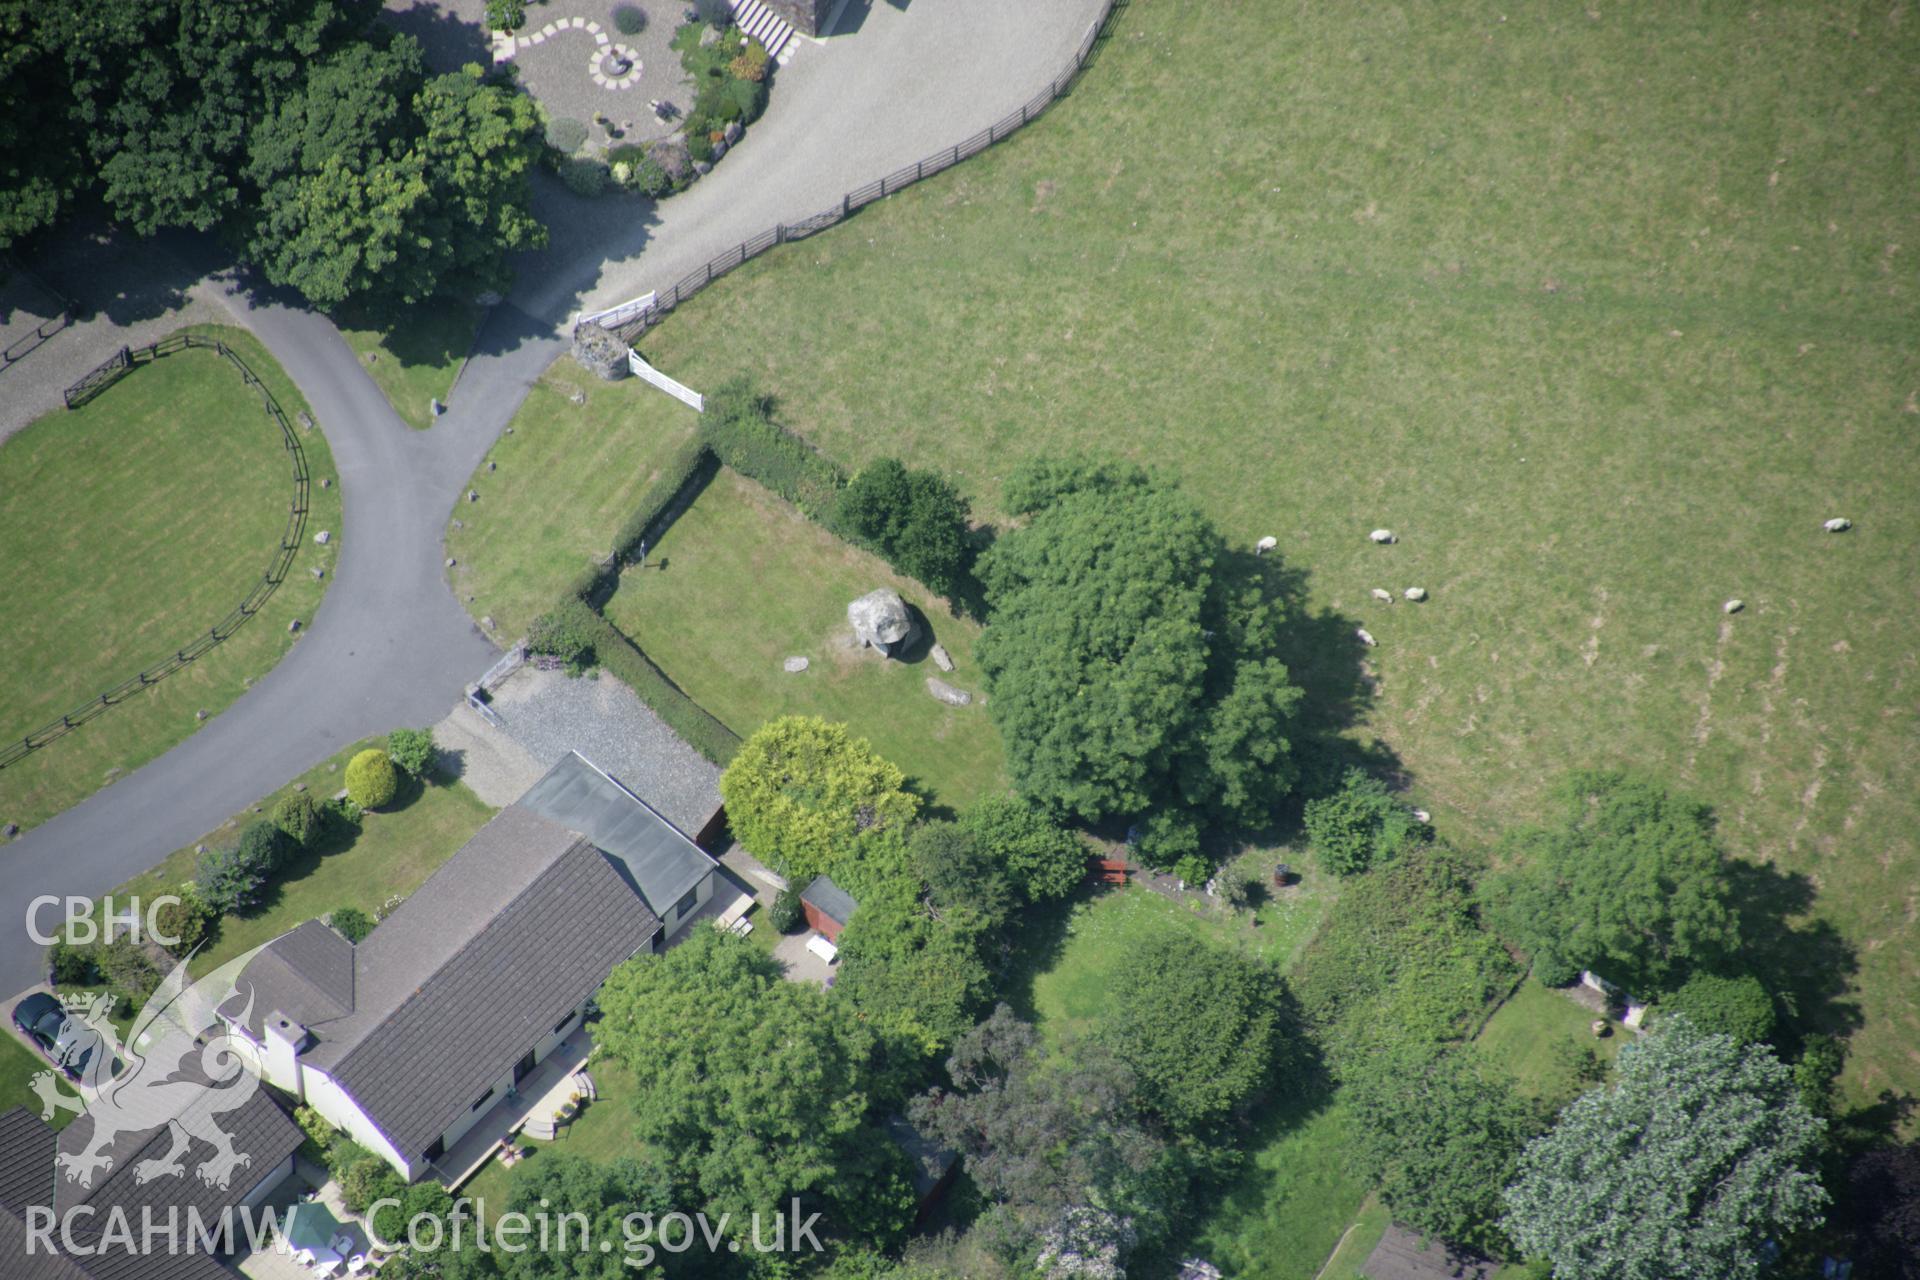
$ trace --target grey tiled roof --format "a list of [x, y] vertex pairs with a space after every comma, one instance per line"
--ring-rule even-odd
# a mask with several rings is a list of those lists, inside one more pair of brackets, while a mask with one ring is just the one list
[[[28, 1205], [50, 1205], [60, 1212], [84, 1203], [96, 1212], [88, 1228], [74, 1231], [82, 1243], [98, 1245], [111, 1208], [120, 1208], [138, 1235], [144, 1207], [150, 1207], [155, 1222], [167, 1222], [170, 1210], [177, 1210], [183, 1231], [189, 1207], [197, 1209], [203, 1221], [213, 1222], [272, 1174], [298, 1146], [303, 1136], [266, 1090], [257, 1088], [243, 1105], [222, 1115], [220, 1123], [252, 1162], [238, 1171], [226, 1190], [210, 1186], [196, 1176], [192, 1166], [208, 1152], [198, 1144], [186, 1154], [187, 1173], [137, 1184], [131, 1168], [137, 1160], [162, 1155], [173, 1141], [165, 1124], [131, 1137], [116, 1154], [113, 1172], [85, 1190], [55, 1178], [54, 1153], [84, 1147], [94, 1121], [82, 1115], [58, 1135], [22, 1107], [0, 1115], [0, 1228], [0, 1276], [25, 1280], [231, 1280], [230, 1274], [207, 1255], [191, 1251], [184, 1233], [177, 1247], [160, 1244], [156, 1251], [138, 1254], [110, 1247], [80, 1259], [57, 1257], [38, 1250], [29, 1254], [23, 1222]], [[211, 1094], [195, 1100], [192, 1107], [210, 1107]]]
[[718, 864], [660, 813], [576, 752], [568, 752], [514, 806], [532, 811], [586, 837], [625, 869], [626, 876], [656, 914], [665, 919], [679, 900], [712, 872]]
[[355, 953], [353, 944], [319, 920], [308, 921], [273, 941], [249, 962], [230, 1002], [222, 1010], [233, 1017], [251, 994], [247, 1029], [258, 1039], [268, 1015], [278, 1012], [307, 1027], [340, 1019], [355, 1007]]
[[821, 875], [814, 879], [801, 893], [802, 902], [811, 904], [835, 921], [843, 925], [849, 922], [857, 904], [855, 899], [826, 875]]
[[[426, 982], [340, 1059], [332, 1073], [408, 1160], [417, 1160], [494, 1083], [570, 1010], [592, 995], [615, 966], [648, 944], [660, 923], [596, 847], [580, 839], [434, 972]], [[396, 925], [398, 912], [371, 937]]]

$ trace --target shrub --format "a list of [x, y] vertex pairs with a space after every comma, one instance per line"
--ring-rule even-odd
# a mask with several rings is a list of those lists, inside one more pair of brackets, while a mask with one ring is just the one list
[[203, 943], [218, 917], [217, 912], [203, 900], [191, 883], [177, 889], [178, 902], [163, 903], [156, 912], [154, 922], [160, 933], [176, 941], [165, 943], [177, 956], [183, 957]]
[[918, 580], [943, 597], [958, 597], [969, 583], [972, 555], [968, 540], [969, 506], [948, 481], [936, 472], [910, 469], [888, 457], [868, 466], [850, 480], [834, 508], [834, 525], [845, 535], [872, 548], [901, 572]]
[[570, 156], [586, 144], [590, 131], [588, 125], [580, 120], [568, 117], [556, 117], [546, 122], [545, 137], [548, 145], [563, 155]]
[[1189, 854], [1178, 859], [1172, 868], [1172, 873], [1191, 887], [1202, 886], [1210, 878], [1212, 867], [1206, 859], [1197, 854]]
[[106, 982], [113, 991], [134, 1006], [142, 1004], [160, 984], [162, 976], [158, 968], [143, 949], [123, 935], [100, 950], [100, 968]]
[[1391, 796], [1384, 782], [1357, 768], [1349, 768], [1335, 793], [1308, 801], [1304, 809], [1304, 826], [1322, 868], [1337, 876], [1353, 875], [1393, 856], [1420, 828], [1410, 811]]
[[757, 82], [764, 81], [769, 67], [769, 59], [766, 49], [756, 40], [749, 40], [745, 48], [728, 63], [728, 73], [736, 79]]
[[536, 617], [530, 627], [526, 642], [529, 654], [556, 659], [564, 665], [570, 674], [578, 674], [589, 666], [598, 655], [595, 648], [597, 614], [579, 599], [567, 599], [551, 610]]
[[[655, 198], [668, 194], [673, 189], [673, 180], [661, 163], [641, 147], [630, 145], [615, 149], [611, 156], [614, 161], [614, 176], [626, 187]], [[624, 177], [621, 166], [625, 166]]]
[[567, 159], [562, 165], [560, 173], [563, 182], [574, 194], [585, 197], [593, 197], [603, 194], [611, 183], [611, 173], [604, 161], [593, 157], [575, 156]]
[[289, 793], [273, 808], [271, 820], [288, 845], [296, 849], [308, 848], [318, 841], [323, 831], [323, 820], [319, 808], [309, 793], [301, 791]]
[[364, 809], [377, 810], [393, 800], [397, 790], [398, 780], [392, 761], [385, 751], [378, 748], [368, 748], [355, 755], [349, 763], [345, 772], [345, 785], [349, 798]]
[[[1194, 816], [1186, 812], [1164, 809], [1153, 812], [1135, 826], [1132, 833], [1132, 845], [1148, 865], [1159, 870], [1175, 869], [1184, 859], [1199, 859], [1199, 827]], [[1199, 879], [1205, 880], [1204, 869]]]
[[647, 13], [642, 9], [632, 4], [624, 4], [615, 8], [612, 15], [614, 25], [619, 32], [626, 35], [635, 35], [641, 33], [647, 25]]
[[91, 945], [80, 946], [63, 939], [57, 939], [47, 949], [47, 961], [50, 980], [55, 987], [93, 986], [100, 978], [97, 949]]
[[723, 463], [779, 494], [810, 516], [818, 518], [833, 509], [846, 478], [838, 465], [802, 440], [778, 427], [770, 419], [771, 404], [744, 377], [728, 380], [707, 397], [700, 427], [706, 440]]
[[489, 30], [504, 32], [518, 30], [526, 23], [525, 0], [485, 0], [485, 20]]
[[330, 913], [329, 920], [332, 928], [352, 943], [357, 944], [372, 932], [376, 923], [366, 912], [354, 906], [343, 906]]
[[1032, 805], [1012, 797], [989, 797], [978, 802], [965, 813], [963, 825], [990, 862], [1000, 867], [1031, 903], [1065, 896], [1080, 882], [1086, 872], [1087, 849], [1075, 832], [1060, 826]]
[[369, 1153], [365, 1157], [352, 1164], [340, 1179], [340, 1188], [343, 1202], [348, 1209], [357, 1214], [365, 1213], [376, 1200], [404, 1195], [405, 1185], [397, 1174], [381, 1159]]
[[324, 1161], [337, 1132], [332, 1124], [314, 1108], [303, 1105], [295, 1108], [294, 1119], [305, 1136], [302, 1152], [316, 1162]]
[[410, 776], [417, 779], [425, 777], [433, 767], [435, 760], [435, 747], [430, 730], [401, 728], [389, 733], [386, 750], [393, 763]]
[[239, 847], [212, 849], [201, 855], [197, 863], [194, 883], [197, 894], [209, 907], [223, 915], [241, 913], [258, 905], [267, 880], [266, 869], [243, 855]]
[[320, 804], [319, 810], [323, 834], [343, 839], [348, 838], [358, 832], [363, 814], [362, 808], [349, 798], [330, 798]]
[[334, 1131], [326, 1141], [324, 1163], [336, 1181], [343, 1180], [348, 1171], [366, 1162], [380, 1163], [373, 1153], [353, 1140], [344, 1131]]
[[711, 138], [711, 122], [704, 112], [690, 117], [686, 125], [685, 145], [692, 160], [699, 162], [711, 162], [713, 158], [713, 146]]
[[270, 876], [279, 869], [286, 855], [288, 844], [279, 827], [268, 819], [257, 819], [244, 828], [238, 841], [238, 850], [242, 858], [248, 861], [266, 875]]
[[768, 912], [768, 923], [781, 934], [791, 934], [799, 931], [805, 920], [804, 910], [800, 897], [801, 889], [791, 884], [777, 895]]
[[1754, 975], [1725, 976], [1709, 972], [1699, 972], [1691, 976], [1662, 1002], [1665, 1011], [1687, 1015], [1700, 1030], [1727, 1034], [1743, 1045], [1766, 1041], [1774, 1029], [1775, 1013], [1772, 997]]

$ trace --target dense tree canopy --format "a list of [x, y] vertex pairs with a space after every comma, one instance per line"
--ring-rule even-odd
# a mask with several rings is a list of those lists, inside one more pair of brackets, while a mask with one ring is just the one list
[[936, 472], [908, 468], [895, 459], [883, 458], [860, 470], [842, 492], [835, 509], [835, 525], [847, 535], [874, 548], [894, 566], [942, 596], [959, 597], [968, 582], [972, 555], [968, 537], [970, 507], [949, 482]]
[[730, 935], [700, 927], [667, 954], [639, 956], [615, 970], [600, 994], [599, 1045], [635, 1073], [636, 1137], [664, 1159], [676, 1179], [698, 1188], [704, 1207], [742, 1219], [795, 1197], [831, 1207], [830, 1228], [858, 1239], [885, 1240], [904, 1227], [913, 1205], [901, 1157], [868, 1122], [875, 1039], [844, 1001], [833, 999], [815, 986], [785, 981], [776, 963], [762, 951]]
[[1397, 1220], [1427, 1235], [1481, 1251], [1498, 1251], [1503, 1245], [1494, 1226], [1500, 1214], [1502, 1192], [1512, 1179], [1522, 1147], [1544, 1126], [1544, 1116], [1471, 1049], [1401, 1044], [1382, 1052], [1354, 1056], [1342, 1073], [1343, 1098], [1354, 1116], [1352, 1158], [1357, 1171], [1376, 1186]]
[[52, 221], [80, 191], [96, 191], [109, 215], [141, 235], [173, 227], [221, 231], [243, 258], [323, 307], [345, 301], [412, 302], [440, 292], [469, 297], [508, 285], [507, 255], [545, 243], [545, 231], [530, 214], [529, 174], [541, 151], [540, 122], [532, 100], [511, 86], [484, 80], [478, 68], [427, 79], [417, 43], [375, 25], [376, 0], [78, 0], [61, 6], [0, 2], [0, 246]]
[[[637, 1274], [624, 1245], [628, 1235], [624, 1221], [632, 1214], [645, 1214], [656, 1220], [681, 1208], [673, 1198], [671, 1182], [663, 1168], [628, 1156], [597, 1164], [559, 1149], [515, 1173], [506, 1204], [486, 1207], [496, 1225], [502, 1212], [524, 1214], [536, 1228], [511, 1241], [520, 1251], [462, 1249], [455, 1277], [482, 1280], [618, 1280]], [[556, 1225], [564, 1215], [572, 1215], [564, 1248], [556, 1226], [543, 1237], [536, 1224], [543, 1220]], [[579, 1246], [580, 1239], [616, 1241], [614, 1250], [600, 1253]]]
[[919, 800], [905, 789], [905, 775], [842, 725], [814, 717], [787, 716], [767, 722], [741, 745], [719, 783], [733, 833], [744, 847], [782, 875], [803, 885], [819, 874], [831, 874], [858, 899], [872, 877], [903, 862], [907, 828], [919, 809]]
[[1920, 1280], [1920, 1141], [1872, 1149], [1857, 1157], [1848, 1170], [1847, 1185], [1855, 1235], [1857, 1275], [1896, 1280]]
[[1636, 993], [1649, 994], [1670, 988], [1689, 968], [1722, 960], [1739, 946], [1738, 927], [1729, 892], [1725, 858], [1715, 839], [1711, 816], [1704, 806], [1649, 779], [1623, 773], [1583, 772], [1572, 775], [1558, 791], [1559, 815], [1551, 825], [1518, 832], [1502, 844], [1509, 869], [1487, 881], [1487, 897], [1495, 925], [1530, 954], [1543, 981], [1560, 985], [1588, 968]]
[[1260, 587], [1261, 562], [1230, 563], [1218, 533], [1186, 498], [1134, 468], [1044, 460], [1018, 468], [1006, 485], [1008, 506], [1028, 522], [1002, 537], [979, 563], [992, 618], [975, 651], [990, 688], [989, 711], [1007, 743], [1009, 770], [1022, 793], [1052, 810], [1086, 819], [1135, 818], [1144, 831], [1142, 849], [1160, 866], [1194, 851], [1203, 826], [1251, 827], [1266, 824], [1295, 777], [1288, 734], [1299, 695], [1276, 653], [1281, 610]]
[[1348, 769], [1336, 791], [1306, 802], [1302, 822], [1321, 866], [1331, 874], [1348, 876], [1392, 857], [1405, 842], [1416, 837], [1423, 829], [1410, 810], [1393, 797], [1384, 782], [1359, 769]]
[[1030, 804], [1014, 797], [991, 796], [974, 803], [963, 816], [963, 825], [986, 860], [997, 868], [1030, 903], [1066, 896], [1085, 876], [1089, 851], [1078, 835]]
[[1218, 1123], [1268, 1085], [1282, 1041], [1284, 1010], [1280, 977], [1271, 966], [1230, 946], [1183, 933], [1167, 933], [1131, 948], [1117, 969], [1110, 984], [1111, 1010], [1102, 1032], [1112, 1052], [1136, 1074], [1144, 1102], [1179, 1130], [1190, 1132]]
[[1621, 1050], [1615, 1085], [1587, 1093], [1568, 1106], [1550, 1132], [1530, 1144], [1521, 1156], [1517, 1178], [1504, 1194], [1503, 1228], [1524, 1253], [1552, 1260], [1556, 1280], [1667, 1280], [1680, 1275], [1738, 1280], [1762, 1273], [1767, 1243], [1820, 1223], [1827, 1198], [1815, 1169], [1824, 1125], [1803, 1107], [1788, 1070], [1763, 1046], [1740, 1046], [1727, 1036], [1705, 1034], [1678, 1017], [1659, 1032]]
[[1140, 1113], [1132, 1071], [1091, 1044], [1069, 1061], [1046, 1062], [1037, 1032], [1001, 1004], [986, 1021], [956, 1041], [946, 1065], [952, 1088], [936, 1088], [913, 1100], [908, 1116], [923, 1133], [962, 1153], [969, 1176], [992, 1205], [981, 1229], [1008, 1253], [1034, 1253], [1059, 1240], [1065, 1223], [1083, 1238], [1097, 1238], [1118, 1250], [1163, 1234], [1185, 1199], [1190, 1167], [1184, 1151], [1156, 1134]]

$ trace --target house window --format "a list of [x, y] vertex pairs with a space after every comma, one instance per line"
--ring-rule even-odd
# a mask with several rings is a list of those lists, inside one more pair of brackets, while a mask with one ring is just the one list
[[577, 1015], [577, 1011], [570, 1011], [552, 1028], [552, 1034], [558, 1035], [572, 1023]]
[[699, 886], [695, 885], [675, 906], [675, 914], [677, 919], [683, 919], [697, 906]]
[[490, 1087], [485, 1093], [470, 1106], [470, 1111], [477, 1111], [489, 1102], [493, 1098], [495, 1090]]

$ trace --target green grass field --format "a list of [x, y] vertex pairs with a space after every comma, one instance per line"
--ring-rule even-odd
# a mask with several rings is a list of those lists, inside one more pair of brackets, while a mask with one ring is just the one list
[[1593, 1086], [1581, 1083], [1570, 1069], [1563, 1046], [1591, 1046], [1608, 1065], [1616, 1059], [1622, 1047], [1633, 1040], [1633, 1033], [1614, 1022], [1608, 1037], [1596, 1039], [1590, 1030], [1594, 1014], [1564, 995], [1548, 989], [1529, 976], [1489, 1020], [1476, 1041], [1489, 1060], [1512, 1075], [1522, 1092], [1558, 1105]]
[[[9, 1026], [0, 1036], [0, 1113], [23, 1105], [36, 1116], [40, 1114], [42, 1103], [30, 1087], [32, 1078], [50, 1065], [45, 1058], [31, 1051], [17, 1039]], [[72, 1115], [68, 1112], [56, 1112], [56, 1125]]]
[[436, 299], [408, 310], [403, 321], [396, 323], [348, 310], [332, 318], [370, 376], [409, 427], [424, 430], [434, 425], [429, 402], [437, 398], [445, 404], [485, 313], [479, 308], [448, 299]]
[[[1184, 482], [1236, 544], [1271, 534], [1304, 577], [1307, 607], [1373, 631], [1369, 701], [1324, 710], [1395, 753], [1445, 836], [1472, 845], [1541, 815], [1545, 789], [1566, 769], [1614, 764], [1649, 767], [1714, 804], [1731, 851], [1804, 877], [1856, 956], [1850, 1092], [1920, 1091], [1920, 752], [1911, 585], [1920, 573], [1920, 345], [1914, 342], [1919, 27], [1894, 7], [1229, 5], [1208, 10], [1136, 0], [1071, 98], [1005, 145], [862, 213], [851, 225], [765, 255], [683, 306], [641, 343], [650, 361], [697, 388], [746, 372], [779, 399], [778, 418], [852, 467], [884, 454], [947, 469], [989, 515], [1012, 463], [1043, 450], [1101, 449], [1152, 464]], [[1430, 590], [1426, 606], [1371, 604], [1369, 588]], [[635, 404], [666, 427], [681, 410], [659, 395]], [[1847, 1030], [1845, 1009], [1814, 1010], [1814, 1021]], [[1850, 535], [1820, 532], [1835, 514], [1856, 521]], [[1366, 539], [1380, 525], [1401, 536], [1390, 548]]]
[[[237, 607], [274, 559], [293, 487], [281, 433], [234, 368], [214, 352], [196, 348], [140, 366], [79, 411], [58, 410], [33, 423], [0, 447], [0, 646], [10, 656], [0, 667], [0, 735], [26, 734], [167, 657]], [[289, 620], [310, 621], [328, 582], [313, 580], [310, 568], [332, 566], [335, 549], [312, 544], [312, 532], [340, 529], [339, 488], [319, 489], [319, 477], [334, 477], [332, 458], [320, 428], [301, 433], [312, 478], [307, 534], [289, 575], [257, 616], [199, 661], [0, 772], [0, 824], [36, 825], [193, 733], [198, 710], [217, 715], [293, 645]], [[307, 404], [263, 347], [244, 330], [202, 326], [238, 351], [295, 422]]]
[[461, 1195], [486, 1202], [488, 1217], [502, 1212], [509, 1196], [513, 1179], [537, 1167], [545, 1152], [571, 1155], [603, 1164], [623, 1156], [641, 1157], [644, 1149], [633, 1136], [634, 1123], [631, 1105], [636, 1086], [631, 1071], [607, 1056], [595, 1057], [589, 1067], [598, 1095], [572, 1124], [563, 1129], [552, 1143], [521, 1136], [519, 1144], [533, 1153], [510, 1170], [496, 1161], [489, 1164], [462, 1189]]
[[[344, 906], [354, 906], [374, 915], [390, 896], [411, 893], [492, 817], [494, 811], [458, 781], [425, 786], [405, 782], [392, 808], [365, 816], [358, 836], [296, 857], [276, 878], [259, 909], [244, 916], [226, 918], [190, 968], [200, 975], [307, 921]], [[149, 899], [191, 881], [198, 857], [190, 845], [113, 891], [116, 900]], [[265, 814], [299, 783], [317, 797], [331, 796], [341, 789], [346, 761], [359, 750], [385, 742], [376, 738], [350, 746], [258, 803]], [[233, 843], [244, 826], [261, 816], [250, 808], [197, 841], [212, 847]]]
[[[980, 695], [980, 675], [971, 657], [978, 626], [955, 618], [923, 587], [894, 573], [879, 559], [841, 541], [760, 486], [725, 469], [660, 539], [645, 565], [628, 567], [603, 612], [695, 700], [743, 736], [778, 714], [809, 714], [847, 723], [908, 774], [931, 801], [956, 808], [1003, 782], [1000, 740], [983, 706], [950, 707], [931, 698], [924, 681], [941, 674], [924, 651], [901, 663], [852, 646], [845, 606], [876, 587], [891, 587], [918, 611], [957, 665], [947, 681]], [[806, 655], [811, 667], [798, 675], [783, 671], [783, 658]]]
[[[522, 635], [532, 618], [552, 605], [579, 568], [611, 551], [611, 541], [663, 461], [692, 435], [698, 418], [684, 406], [674, 415], [655, 415], [650, 400], [664, 398], [657, 390], [634, 381], [606, 385], [564, 360], [537, 383], [513, 422], [513, 434], [502, 436], [488, 455], [498, 469], [489, 472], [484, 464], [470, 482], [481, 501], [459, 504], [447, 533], [448, 553], [458, 561], [450, 576], [454, 589], [474, 617], [493, 616], [505, 640]], [[587, 397], [584, 405], [571, 402], [575, 393]]]

